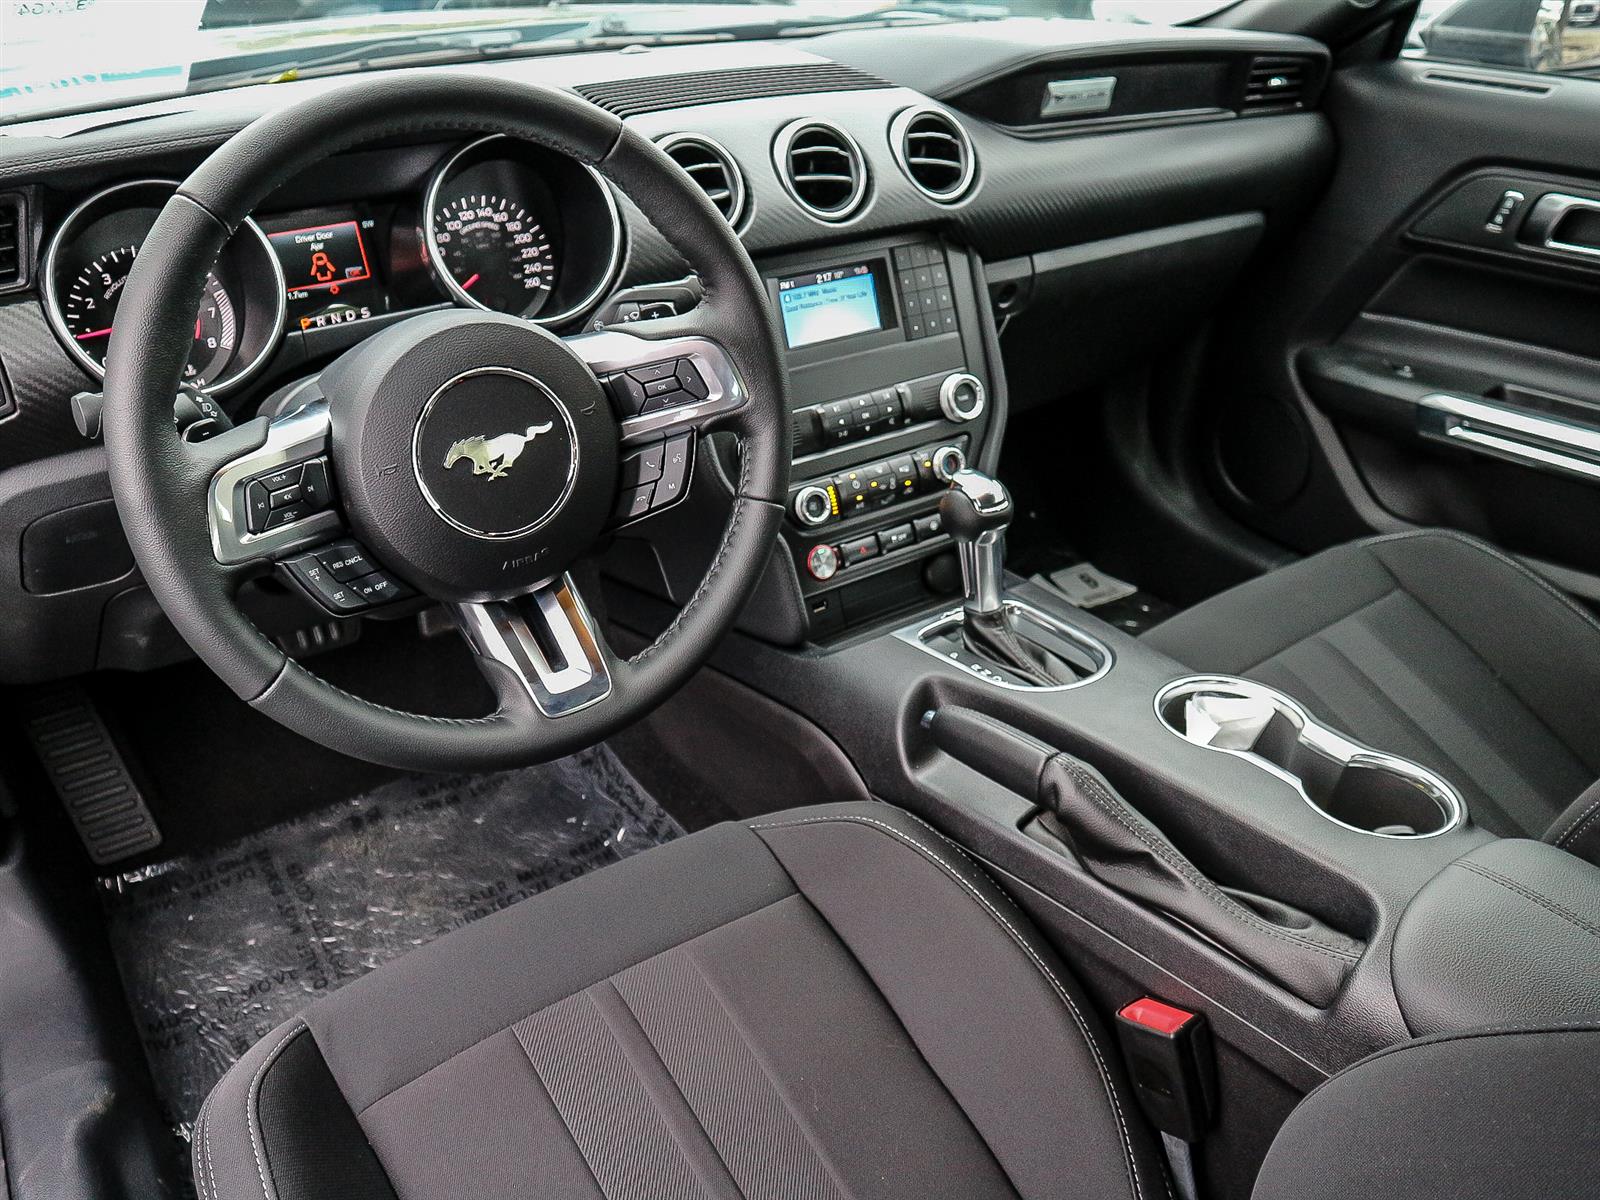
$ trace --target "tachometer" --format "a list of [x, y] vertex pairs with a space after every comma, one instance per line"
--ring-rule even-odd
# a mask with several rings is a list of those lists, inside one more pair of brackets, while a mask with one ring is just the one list
[[[128, 331], [116, 322], [120, 299], [141, 247], [177, 185], [166, 180], [141, 180], [113, 185], [88, 198], [61, 221], [45, 253], [41, 271], [45, 311], [51, 327], [73, 359], [90, 375], [102, 379], [112, 337], [140, 337], [141, 330]], [[186, 382], [218, 394], [243, 383], [264, 367], [282, 340], [287, 296], [281, 266], [265, 234], [248, 218], [224, 247], [206, 278], [193, 324], [194, 338], [183, 376]]]
[[[111, 250], [89, 261], [66, 285], [65, 295], [60, 297], [61, 316], [77, 350], [94, 364], [103, 367], [121, 293], [138, 251], [138, 245], [125, 245]], [[233, 302], [214, 273], [208, 273], [203, 290], [202, 305], [194, 326], [194, 346], [184, 373], [185, 380], [204, 386], [214, 383], [232, 362], [238, 346], [238, 326]]]
[[431, 216], [433, 241], [448, 277], [468, 299], [492, 310], [532, 317], [543, 309], [555, 286], [557, 259], [547, 231], [521, 204], [500, 196], [479, 193], [455, 196], [438, 204]]

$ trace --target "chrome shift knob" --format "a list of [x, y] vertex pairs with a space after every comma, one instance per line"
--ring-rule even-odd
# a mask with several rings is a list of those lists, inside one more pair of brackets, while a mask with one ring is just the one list
[[1012, 506], [1008, 491], [999, 481], [979, 471], [964, 468], [951, 476], [949, 489], [941, 499], [939, 509], [945, 531], [956, 541], [960, 559], [965, 595], [965, 608], [969, 613], [980, 616], [1000, 613], [1002, 606], [1004, 551], [1004, 534], [1012, 516]]

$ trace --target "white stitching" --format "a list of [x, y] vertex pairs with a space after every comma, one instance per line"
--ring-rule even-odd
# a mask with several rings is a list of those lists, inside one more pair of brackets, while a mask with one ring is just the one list
[[274, 1191], [269, 1184], [259, 1132], [259, 1089], [267, 1068], [272, 1065], [292, 1040], [310, 1028], [303, 1023], [298, 1023], [287, 1031], [267, 1054], [253, 1076], [246, 1095], [246, 1122], [265, 1200], [274, 1200]]
[[210, 1193], [213, 1200], [220, 1200], [220, 1193], [216, 1180], [216, 1176], [212, 1151], [212, 1113], [209, 1105], [203, 1119], [203, 1145], [206, 1164], [206, 1172], [210, 1182]]
[[1600, 795], [1561, 833], [1556, 836], [1553, 842], [1555, 846], [1561, 847], [1566, 843], [1574, 841], [1584, 826], [1600, 814]]
[[1071, 1015], [1092, 1055], [1114, 1114], [1123, 1147], [1134, 1195], [1142, 1200], [1143, 1194], [1130, 1134], [1111, 1078], [1097, 1043], [1072, 998], [1049, 967], [1004, 916], [967, 880], [936, 854], [905, 833], [884, 822], [865, 816], [826, 816], [787, 822], [751, 823], [752, 830], [785, 828], [826, 823], [854, 823], [875, 826], [911, 846], [940, 868], [972, 896], [1008, 934], [1050, 984]]

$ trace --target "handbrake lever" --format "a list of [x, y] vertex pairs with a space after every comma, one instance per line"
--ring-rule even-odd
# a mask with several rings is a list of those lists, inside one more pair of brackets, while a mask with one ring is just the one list
[[1366, 947], [1296, 908], [1220, 887], [1189, 860], [1157, 827], [1123, 799], [1099, 772], [1087, 763], [976, 710], [951, 705], [926, 713], [922, 722], [941, 751], [1040, 806], [1040, 825], [1060, 840], [1095, 878], [1117, 891], [1163, 911], [1268, 976], [1309, 1003], [1324, 1006], [1331, 1002]]

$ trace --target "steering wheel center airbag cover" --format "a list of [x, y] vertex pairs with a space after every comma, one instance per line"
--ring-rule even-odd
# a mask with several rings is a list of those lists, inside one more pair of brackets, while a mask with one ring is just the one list
[[379, 557], [415, 586], [441, 599], [482, 601], [517, 594], [560, 572], [597, 540], [607, 518], [617, 470], [617, 430], [608, 404], [594, 376], [560, 340], [528, 323], [494, 314], [453, 312], [424, 315], [383, 331], [325, 371], [320, 384], [329, 401], [337, 477], [350, 521]]

